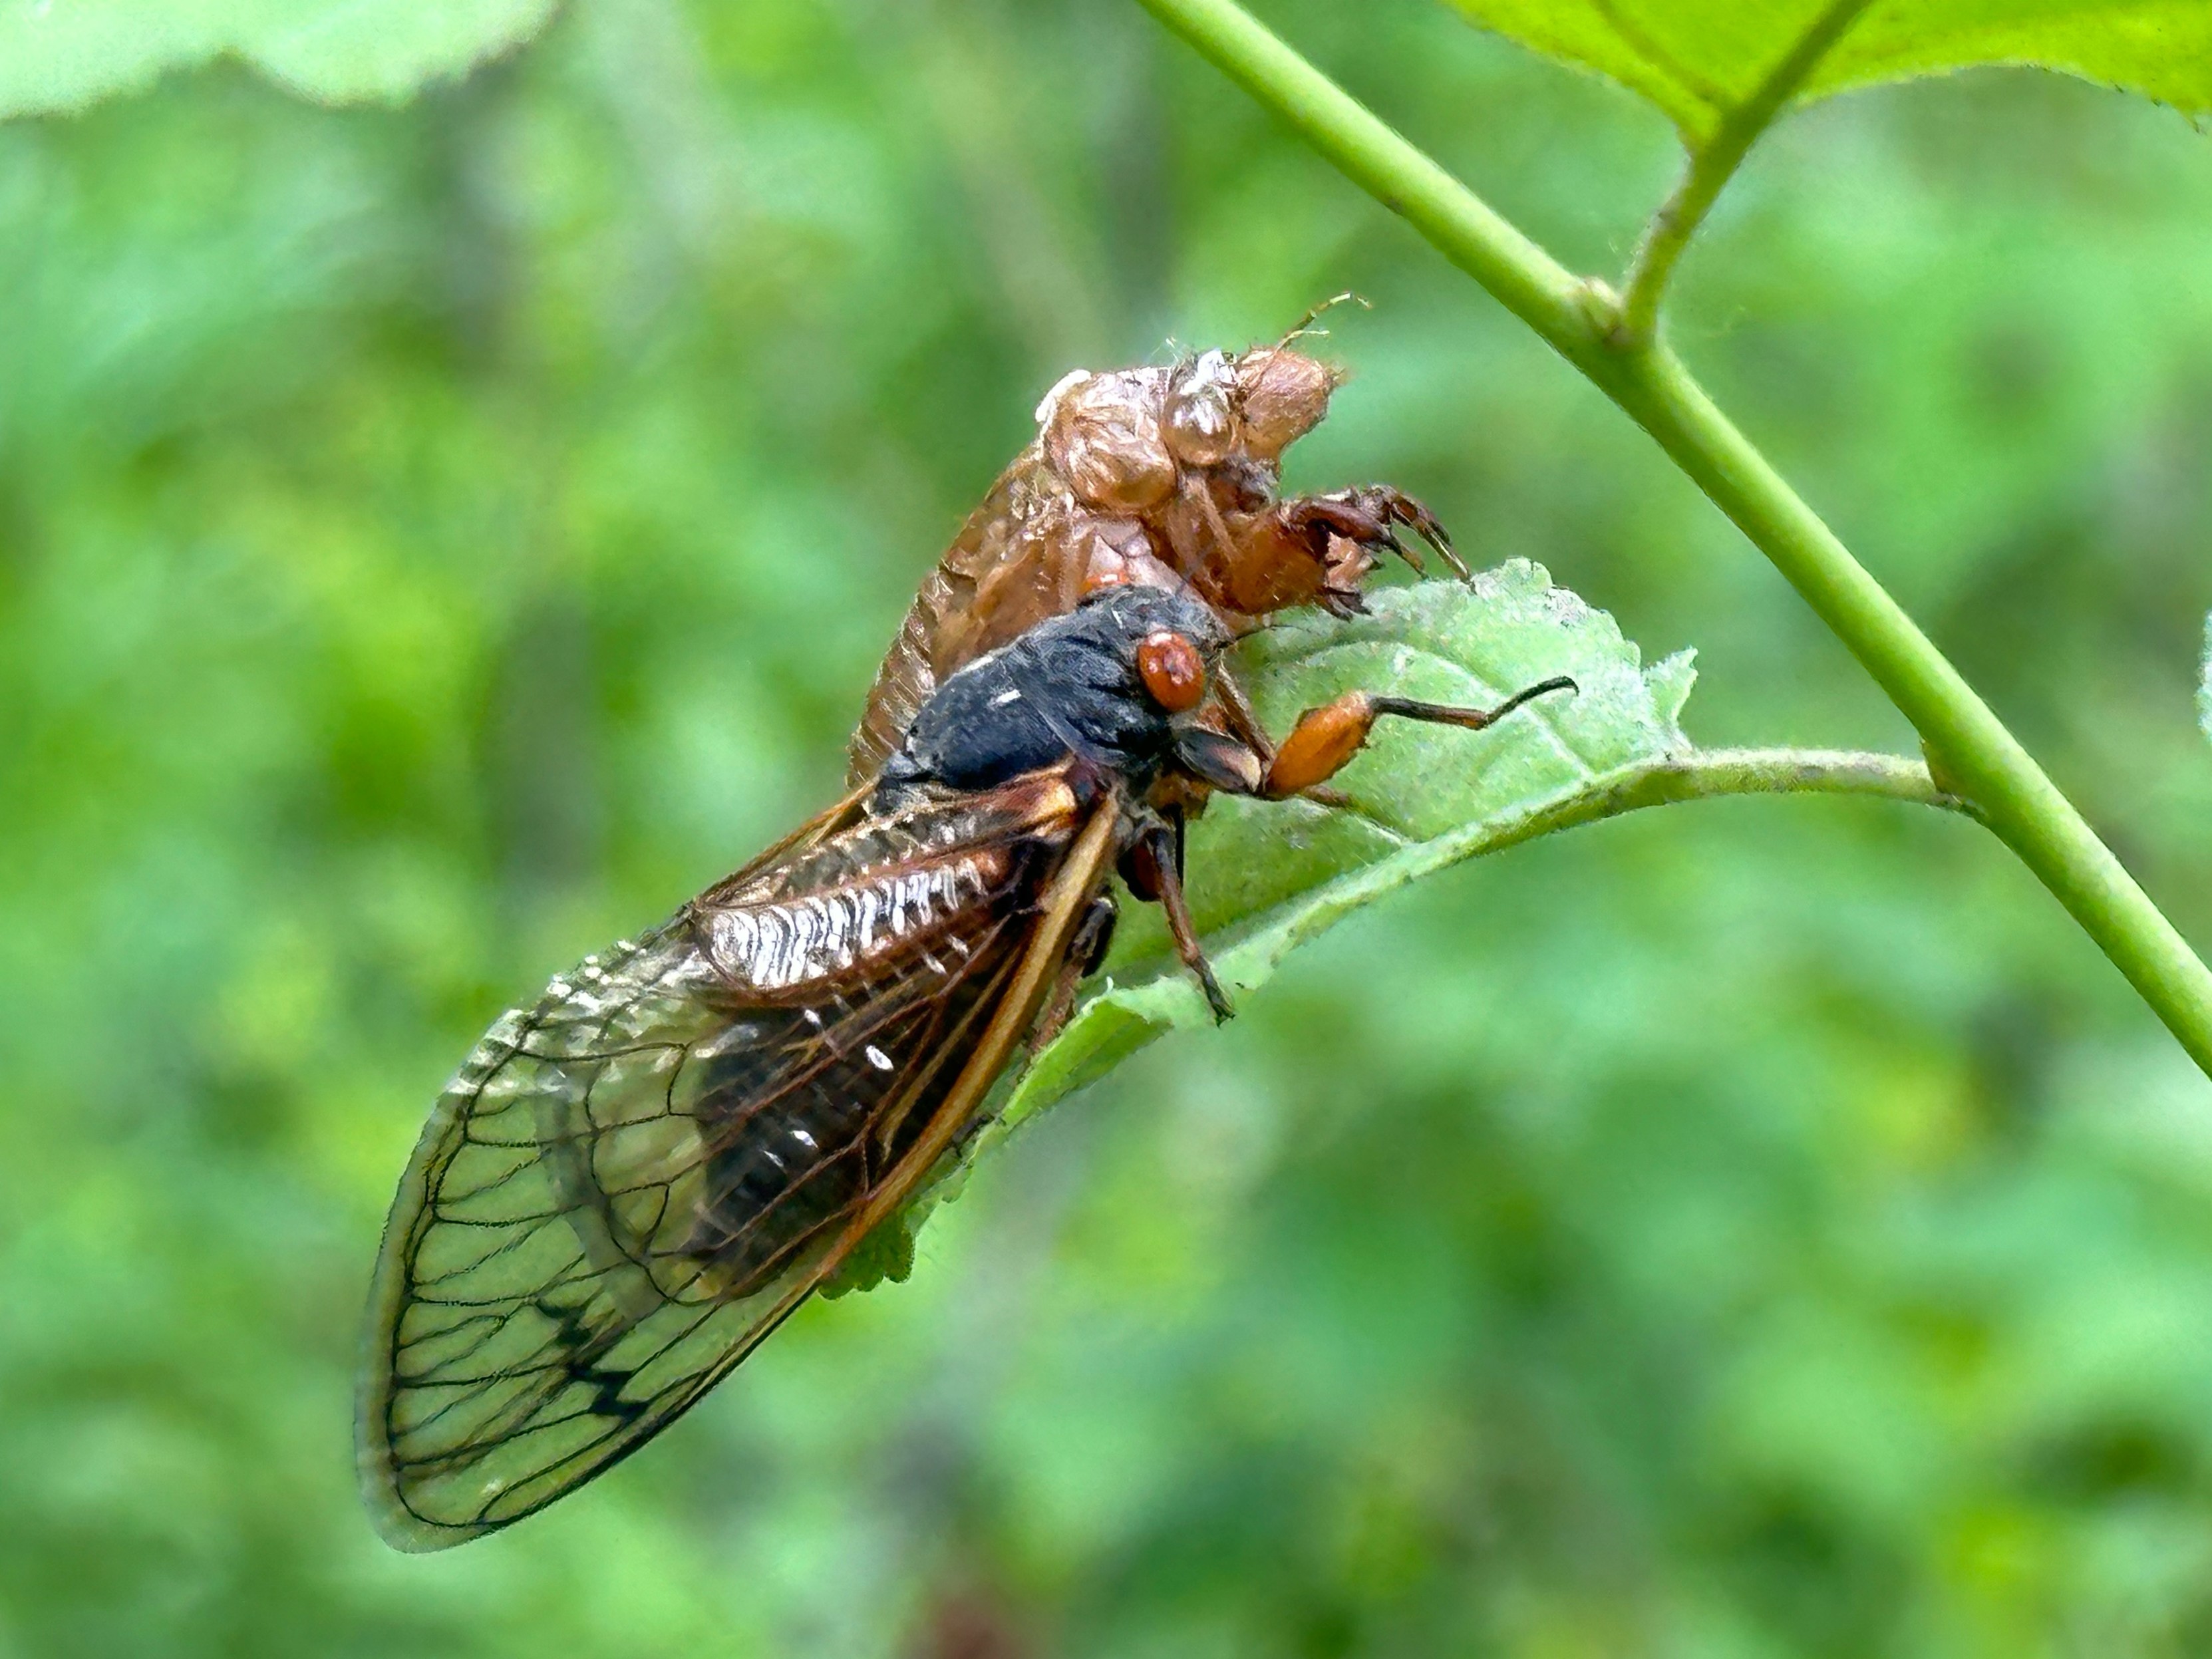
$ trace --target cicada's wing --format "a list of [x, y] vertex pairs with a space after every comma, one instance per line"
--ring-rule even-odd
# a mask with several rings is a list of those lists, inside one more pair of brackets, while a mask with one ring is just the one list
[[386, 1539], [404, 1549], [436, 1549], [532, 1513], [637, 1448], [702, 1395], [778, 1324], [945, 1147], [946, 1111], [970, 1113], [1010, 1043], [983, 1053], [1014, 985], [1033, 998], [1041, 938], [1074, 827], [1073, 799], [1057, 784], [1048, 799], [1016, 787], [895, 821], [867, 820], [721, 885], [656, 932], [585, 962], [489, 1030], [437, 1105], [397, 1194], [378, 1264], [359, 1420], [363, 1488]]

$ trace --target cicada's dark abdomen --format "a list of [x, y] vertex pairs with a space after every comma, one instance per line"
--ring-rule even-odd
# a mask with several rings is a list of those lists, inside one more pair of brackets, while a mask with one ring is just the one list
[[706, 1155], [697, 1213], [684, 1251], [706, 1266], [719, 1294], [742, 1297], [782, 1273], [831, 1222], [848, 1216], [915, 1142], [990, 1013], [1052, 866], [1051, 845], [1066, 833], [1061, 817], [1037, 836], [1000, 828], [982, 836], [957, 802], [901, 814], [841, 841], [828, 857], [800, 860], [753, 888], [708, 896], [693, 915], [702, 951], [745, 1010], [707, 1054], [690, 1109]]
[[[887, 1030], [854, 1032], [850, 1049], [836, 1054], [823, 1046], [823, 1062], [796, 1079], [775, 1075], [774, 1054], [801, 1042], [824, 1043], [806, 1015], [817, 1014], [822, 1024], [854, 1025], [847, 1000], [830, 998], [819, 1008], [775, 1012], [776, 1033], [757, 1030], [743, 1047], [710, 1060], [692, 1112], [709, 1146], [696, 1220], [685, 1249], [711, 1268], [718, 1294], [747, 1296], [781, 1273], [829, 1224], [849, 1214], [912, 1144], [931, 1116], [928, 1109], [886, 1111], [889, 1096], [914, 1081], [913, 1068], [931, 1069], [945, 1048], [933, 1034], [908, 1030], [918, 1022], [950, 1034], [971, 1028], [997, 987], [996, 963], [977, 975], [948, 943], [946, 951], [908, 964], [896, 977], [908, 983], [869, 990], [870, 997], [895, 997], [909, 1006], [904, 1016], [884, 1021]], [[951, 1080], [942, 1075], [923, 1079], [939, 1087]], [[944, 984], [933, 998], [921, 981]]]

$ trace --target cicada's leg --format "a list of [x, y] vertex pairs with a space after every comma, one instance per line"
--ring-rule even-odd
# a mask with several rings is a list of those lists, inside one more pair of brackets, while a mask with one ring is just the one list
[[1353, 691], [1304, 714], [1278, 749], [1256, 793], [1266, 798], [1280, 799], [1297, 793], [1325, 800], [1335, 792], [1316, 794], [1363, 746], [1378, 718], [1392, 716], [1480, 731], [1535, 698], [1555, 691], [1577, 690], [1574, 680], [1560, 675], [1528, 686], [1487, 709], [1433, 703], [1361, 691]]
[[1137, 897], [1161, 903], [1178, 957], [1198, 981], [1218, 1024], [1233, 1017], [1234, 1010], [1204, 954], [1188, 904], [1183, 884], [1184, 819], [1176, 811], [1141, 829], [1121, 860], [1121, 873]]
[[1032, 1054], [1041, 1052], [1059, 1036], [1071, 1017], [1079, 982], [1097, 970], [1105, 957], [1118, 918], [1118, 908], [1111, 895], [1103, 893], [1094, 899], [1076, 930], [1027, 1048]]
[[1269, 510], [1281, 527], [1310, 544], [1317, 557], [1325, 555], [1330, 536], [1340, 537], [1363, 548], [1384, 547], [1397, 554], [1418, 572], [1424, 568], [1421, 556], [1396, 536], [1395, 526], [1410, 527], [1462, 580], [1471, 575], [1440, 520], [1418, 499], [1389, 485], [1370, 485], [1317, 495], [1291, 497], [1279, 502]]
[[1440, 521], [1419, 501], [1396, 489], [1379, 485], [1274, 501], [1265, 499], [1217, 512], [1212, 495], [1201, 491], [1177, 497], [1179, 526], [1170, 533], [1191, 580], [1218, 609], [1263, 617], [1295, 606], [1313, 604], [1341, 618], [1364, 611], [1364, 588], [1381, 552], [1395, 552], [1419, 572], [1425, 568], [1421, 554], [1398, 536], [1398, 526], [1409, 527], [1464, 580], [1468, 573]]
[[1263, 768], [1273, 763], [1275, 746], [1259, 720], [1239, 680], [1224, 666], [1215, 669], [1211, 683], [1230, 734], [1257, 756]]

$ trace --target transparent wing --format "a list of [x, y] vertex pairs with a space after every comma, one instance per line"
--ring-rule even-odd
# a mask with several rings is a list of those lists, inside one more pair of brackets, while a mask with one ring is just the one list
[[775, 997], [746, 991], [710, 953], [712, 913], [692, 906], [665, 927], [555, 978], [536, 1005], [505, 1014], [482, 1039], [437, 1105], [396, 1197], [378, 1266], [361, 1404], [360, 1449], [364, 1490], [386, 1540], [404, 1549], [441, 1548], [528, 1515], [639, 1447], [724, 1376], [814, 1288], [847, 1225], [884, 1186], [953, 1085], [1019, 965], [1034, 928], [1030, 882], [944, 908], [923, 941], [891, 963]]

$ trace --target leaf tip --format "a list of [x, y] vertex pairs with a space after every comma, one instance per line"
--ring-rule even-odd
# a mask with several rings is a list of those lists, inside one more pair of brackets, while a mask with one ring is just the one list
[[1679, 737], [1680, 715], [1697, 679], [1696, 651], [1691, 647], [1674, 653], [1644, 671], [1644, 682], [1651, 698], [1655, 714], [1664, 726]]
[[2200, 670], [2200, 679], [2197, 695], [2199, 726], [2209, 740], [2212, 740], [2212, 615], [2207, 615], [2204, 647]]

